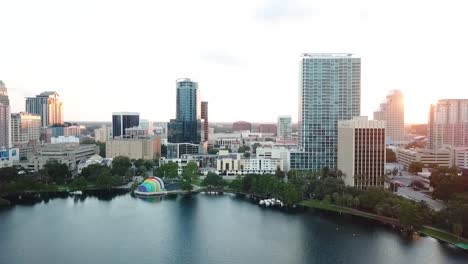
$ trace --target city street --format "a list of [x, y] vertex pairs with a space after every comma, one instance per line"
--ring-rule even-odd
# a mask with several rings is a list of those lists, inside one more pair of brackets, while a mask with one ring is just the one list
[[401, 187], [399, 188], [398, 189], [397, 194], [410, 199], [417, 201], [417, 202], [424, 201], [432, 208], [436, 211], [439, 211], [445, 208], [447, 206], [443, 203], [433, 199], [429, 196], [423, 193], [418, 191], [414, 191], [411, 187]]

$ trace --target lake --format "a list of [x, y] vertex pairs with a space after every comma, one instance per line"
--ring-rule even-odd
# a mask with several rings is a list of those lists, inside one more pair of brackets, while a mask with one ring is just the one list
[[290, 211], [261, 207], [245, 198], [230, 194], [220, 195], [199, 194], [171, 196], [160, 199], [143, 200], [126, 194], [110, 198], [88, 197], [75, 198], [71, 197], [51, 199], [31, 205], [18, 205], [0, 210], [0, 264], [33, 263], [37, 264], [88, 263], [202, 263], [206, 264], [231, 263], [378, 263], [386, 264], [415, 263], [468, 263], [468, 253], [428, 237], [412, 240], [404, 238], [391, 228], [366, 219], [345, 215], [311, 210], [303, 211]]

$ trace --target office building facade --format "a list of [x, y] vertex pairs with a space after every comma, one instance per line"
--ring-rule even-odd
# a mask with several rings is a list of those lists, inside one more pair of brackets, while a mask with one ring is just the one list
[[62, 125], [64, 121], [64, 115], [63, 111], [64, 105], [57, 92], [53, 91], [48, 91], [40, 94], [35, 97], [26, 98], [26, 112], [37, 115], [41, 116], [41, 126], [46, 127], [50, 125]]
[[140, 116], [138, 112], [114, 112], [112, 115], [112, 132], [113, 138], [124, 138], [126, 135], [126, 129], [128, 128], [137, 127], [139, 126]]
[[291, 168], [302, 170], [319, 170], [325, 167], [332, 168], [337, 168], [337, 148], [338, 120], [349, 120], [360, 115], [361, 81], [361, 60], [351, 54], [303, 54], [300, 63], [299, 111], [299, 122], [298, 126], [299, 138], [299, 151], [291, 153]]
[[369, 187], [383, 187], [384, 183], [386, 150], [385, 137], [385, 121], [368, 120], [367, 117], [356, 117], [352, 120], [338, 121], [338, 155], [337, 159], [338, 169], [344, 173], [345, 177], [344, 181], [346, 185], [355, 187], [359, 189], [365, 189]]
[[431, 105], [430, 109], [428, 129], [429, 131], [429, 148], [434, 149], [438, 149], [444, 147], [468, 147], [468, 99], [445, 99], [443, 100], [439, 100], [437, 104]]
[[208, 112], [208, 102], [204, 101], [202, 101], [201, 104], [201, 111], [202, 129], [202, 140], [205, 142], [207, 142], [209, 138], [209, 131]]
[[7, 149], [11, 147], [11, 127], [10, 118], [11, 120], [10, 113], [10, 104], [7, 89], [4, 83], [0, 79], [0, 149]]
[[113, 138], [112, 133], [112, 127], [107, 127], [106, 125], [102, 125], [102, 127], [94, 130], [94, 138], [96, 142], [105, 142], [108, 140]]
[[385, 102], [381, 103], [379, 109], [374, 112], [374, 120], [379, 120], [386, 121], [386, 143], [390, 145], [403, 146], [409, 143], [405, 138], [404, 108], [404, 98], [403, 93], [399, 90], [393, 90], [386, 98]]
[[176, 108], [176, 119], [171, 119], [168, 125], [168, 141], [172, 143], [189, 143], [198, 144], [202, 141], [201, 134], [202, 125], [201, 122], [201, 107], [198, 83], [186, 78], [176, 80], [177, 95]]
[[277, 132], [277, 137], [281, 140], [291, 140], [292, 138], [292, 121], [291, 116], [280, 116], [278, 117]]

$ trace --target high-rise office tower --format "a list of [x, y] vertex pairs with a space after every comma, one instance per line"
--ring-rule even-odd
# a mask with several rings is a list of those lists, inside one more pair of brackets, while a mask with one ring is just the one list
[[202, 126], [203, 130], [202, 131], [203, 133], [202, 138], [204, 142], [206, 142], [208, 141], [209, 131], [208, 112], [208, 102], [206, 101], [202, 101], [201, 104], [201, 112]]
[[374, 120], [379, 120], [386, 121], [386, 143], [390, 145], [403, 146], [407, 144], [405, 138], [404, 115], [404, 100], [403, 93], [398, 90], [393, 90], [386, 98], [385, 102], [381, 103], [379, 109], [374, 112]]
[[63, 124], [64, 119], [63, 114], [63, 103], [60, 98], [57, 92], [52, 91], [48, 91], [40, 94], [35, 97], [30, 97], [26, 98], [26, 112], [33, 114], [41, 115], [41, 125], [44, 127], [51, 125], [59, 125]]
[[385, 171], [384, 167], [385, 163], [386, 148], [385, 139], [385, 121], [369, 120], [365, 117], [356, 117], [352, 120], [338, 121], [338, 169], [342, 171], [345, 175], [344, 181], [346, 185], [355, 187], [361, 189], [365, 189], [368, 187], [383, 187]]
[[10, 111], [10, 106], [9, 99], [7, 91], [7, 89], [4, 83], [0, 79], [0, 149], [7, 149], [11, 147], [11, 138]]
[[168, 125], [168, 141], [172, 143], [188, 143], [199, 144], [201, 141], [201, 108], [199, 91], [198, 87], [198, 83], [186, 78], [176, 80], [177, 93], [176, 112], [176, 119], [171, 119]]
[[11, 127], [12, 143], [14, 146], [21, 147], [21, 145], [30, 143], [35, 144], [39, 142], [40, 138], [41, 122], [41, 116], [23, 112], [18, 113], [11, 113]]
[[278, 117], [277, 132], [277, 137], [282, 140], [288, 140], [292, 139], [292, 121], [291, 116], [287, 115], [289, 116], [280, 116]]
[[112, 115], [112, 132], [113, 138], [124, 138], [126, 134], [126, 130], [127, 128], [138, 127], [139, 125], [140, 117], [138, 112], [114, 112]]
[[429, 131], [429, 148], [436, 149], [447, 146], [450, 147], [468, 147], [468, 99], [445, 99], [443, 100], [439, 100], [437, 104], [431, 105], [430, 109], [428, 129]]
[[360, 115], [361, 60], [351, 54], [303, 54], [300, 63], [299, 112], [299, 143], [300, 151], [291, 153], [291, 165], [292, 169], [309, 170], [318, 170], [325, 167], [332, 168], [337, 168], [337, 124], [339, 120], [349, 120]]

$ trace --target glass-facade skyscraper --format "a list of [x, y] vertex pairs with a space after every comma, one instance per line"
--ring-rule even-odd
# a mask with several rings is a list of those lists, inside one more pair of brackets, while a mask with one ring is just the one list
[[300, 151], [291, 153], [291, 168], [303, 170], [319, 170], [325, 167], [332, 168], [337, 168], [337, 126], [339, 120], [349, 120], [360, 115], [361, 81], [361, 60], [351, 54], [302, 54], [300, 62], [299, 111], [299, 120], [298, 125]]
[[63, 103], [59, 96], [57, 92], [53, 91], [47, 91], [40, 94], [35, 97], [30, 97], [26, 98], [26, 112], [33, 114], [41, 115], [41, 126], [46, 127], [52, 125], [62, 125], [64, 121], [63, 108]]
[[126, 136], [126, 130], [127, 128], [138, 127], [140, 123], [140, 116], [138, 112], [116, 112], [112, 113], [112, 133], [114, 138], [125, 138]]
[[199, 144], [201, 141], [201, 107], [200, 96], [198, 87], [198, 83], [187, 78], [183, 78], [176, 81], [177, 94], [176, 109], [176, 119], [171, 119], [168, 125], [168, 141], [171, 143], [188, 143]]

